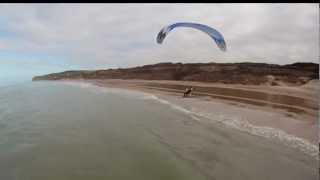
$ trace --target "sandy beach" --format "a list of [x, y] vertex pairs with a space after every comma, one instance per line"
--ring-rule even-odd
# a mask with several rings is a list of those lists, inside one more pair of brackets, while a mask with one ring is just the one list
[[[317, 82], [312, 82], [302, 87], [283, 87], [261, 86], [228, 85], [220, 84], [213, 84], [193, 82], [161, 81], [133, 80], [126, 80], [110, 79], [108, 80], [77, 80], [77, 82], [85, 82], [102, 87], [115, 88], [123, 88], [153, 94], [157, 98], [165, 100], [165, 102], [179, 106], [198, 116], [206, 117], [208, 120], [213, 119], [217, 120], [234, 128], [240, 129], [258, 135], [282, 140], [287, 138], [290, 143], [304, 151], [310, 151], [310, 146], [315, 152], [318, 140], [317, 127], [318, 113], [318, 106], [317, 102], [318, 98], [317, 90], [318, 86]], [[194, 86], [195, 90], [192, 97], [182, 98], [182, 93], [187, 86]], [[234, 119], [236, 116], [237, 122], [228, 122], [228, 119]], [[214, 88], [218, 89], [217, 93], [214, 93]]]

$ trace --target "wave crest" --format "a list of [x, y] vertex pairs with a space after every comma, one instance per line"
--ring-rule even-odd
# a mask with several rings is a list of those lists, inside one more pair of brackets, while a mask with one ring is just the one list
[[287, 133], [283, 130], [270, 127], [258, 126], [254, 125], [250, 123], [246, 120], [239, 117], [227, 115], [215, 115], [211, 113], [199, 112], [192, 111], [186, 109], [181, 106], [174, 104], [166, 100], [160, 98], [154, 95], [145, 96], [143, 99], [150, 100], [154, 100], [167, 105], [173, 109], [174, 109], [189, 115], [194, 119], [198, 121], [202, 118], [208, 119], [208, 120], [216, 122], [221, 123], [226, 126], [232, 128], [255, 135], [262, 137], [279, 141], [290, 147], [295, 148], [311, 156], [319, 158], [318, 155], [319, 151], [317, 146], [304, 139], [295, 136]]

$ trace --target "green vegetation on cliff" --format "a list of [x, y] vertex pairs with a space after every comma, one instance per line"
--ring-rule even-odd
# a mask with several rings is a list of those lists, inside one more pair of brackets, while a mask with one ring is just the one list
[[315, 79], [319, 79], [319, 64], [311, 63], [297, 63], [285, 65], [280, 65], [261, 63], [250, 63], [247, 62], [243, 63], [189, 63], [185, 64], [181, 63], [161, 63], [130, 68], [122, 69], [117, 69], [97, 70], [91, 71], [85, 70], [67, 71], [58, 73], [54, 73], [41, 76], [35, 76], [32, 81], [43, 80], [81, 79], [132, 79], [155, 80], [175, 80], [188, 81], [211, 82], [217, 82], [231, 84], [260, 84], [269, 83], [272, 85], [277, 85], [282, 83], [299, 85], [304, 84], [310, 80]]

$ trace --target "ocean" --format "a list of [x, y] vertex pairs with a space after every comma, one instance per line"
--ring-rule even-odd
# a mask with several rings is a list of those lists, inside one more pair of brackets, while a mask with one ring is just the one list
[[47, 82], [18, 82], [0, 84], [0, 179], [7, 180], [77, 180], [86, 179], [103, 180], [107, 179], [118, 180], [126, 179], [137, 180], [181, 180], [199, 180], [203, 179], [226, 180], [258, 180], [276, 179], [287, 180], [307, 180], [318, 179], [318, 160], [296, 149], [288, 147], [277, 141], [228, 128], [218, 123], [208, 123], [199, 116], [191, 115], [187, 109], [167, 103], [153, 95], [134, 91], [110, 88], [103, 88], [83, 83]]

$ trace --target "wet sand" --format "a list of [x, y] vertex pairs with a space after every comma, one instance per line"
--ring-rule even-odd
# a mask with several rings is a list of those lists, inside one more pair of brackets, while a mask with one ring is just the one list
[[[311, 89], [292, 87], [251, 86], [214, 84], [193, 82], [161, 81], [133, 80], [121, 80], [114, 79], [110, 80], [79, 80], [100, 86], [130, 89], [151, 93], [166, 99], [182, 105], [186, 105], [195, 110], [200, 110], [204, 113], [220, 112], [220, 114], [227, 114], [240, 117], [251, 124], [259, 126], [265, 126], [280, 129], [297, 137], [305, 139], [313, 144], [317, 144], [318, 140], [318, 126], [318, 96], [315, 88]], [[196, 88], [191, 98], [180, 98], [188, 84]]]

